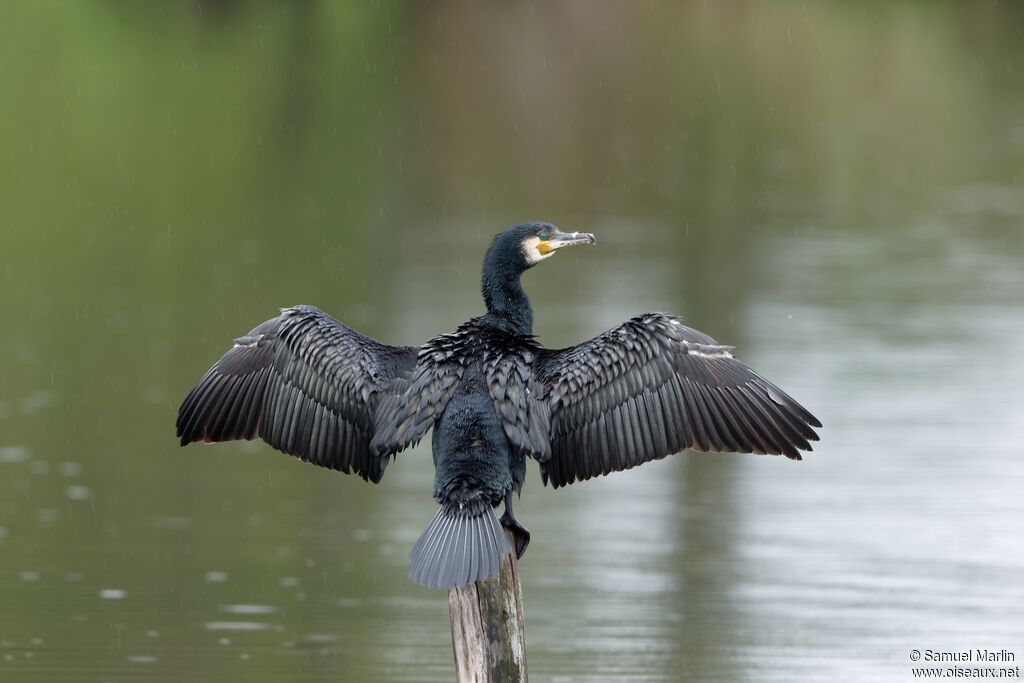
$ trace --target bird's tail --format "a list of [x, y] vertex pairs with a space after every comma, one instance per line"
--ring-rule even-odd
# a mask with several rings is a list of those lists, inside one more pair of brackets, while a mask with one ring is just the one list
[[513, 551], [504, 530], [491, 506], [481, 501], [475, 505], [462, 507], [442, 505], [411, 551], [410, 579], [424, 587], [448, 589], [496, 576], [500, 569], [502, 556]]

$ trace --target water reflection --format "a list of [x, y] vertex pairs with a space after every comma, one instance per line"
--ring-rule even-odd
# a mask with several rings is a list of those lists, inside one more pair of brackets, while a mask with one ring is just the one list
[[905, 5], [861, 10], [844, 5], [724, 7], [712, 4], [374, 5], [203, 2], [118, 5], [3, 6], [0, 41], [18, 57], [0, 61], [4, 129], [0, 232], [8, 321], [0, 336], [0, 680], [337, 680], [451, 680], [446, 598], [407, 581], [407, 552], [433, 511], [429, 452], [404, 452], [378, 488], [294, 462], [255, 443], [177, 450], [171, 434], [177, 400], [232, 339], [287, 304], [310, 302], [391, 343], [416, 343], [479, 312], [479, 258], [490, 234], [512, 220], [543, 217], [599, 234], [599, 248], [561, 256], [526, 276], [543, 342], [558, 347], [591, 336], [644, 309], [673, 311], [722, 340], [817, 412], [826, 426], [820, 448], [802, 463], [734, 455], [685, 455], [553, 493], [531, 477], [520, 509], [535, 538], [524, 564], [530, 668], [536, 680], [892, 680], [906, 674], [905, 652], [912, 647], [1009, 647], [1024, 641], [1024, 627], [1011, 607], [1024, 602], [1020, 401], [1024, 224], [1020, 172], [1024, 143], [1016, 7]]

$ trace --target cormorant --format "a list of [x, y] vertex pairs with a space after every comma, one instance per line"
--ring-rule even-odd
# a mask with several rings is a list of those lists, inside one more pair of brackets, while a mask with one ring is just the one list
[[[731, 348], [663, 313], [643, 313], [590, 340], [564, 349], [546, 349], [534, 341], [532, 309], [520, 282], [521, 274], [566, 246], [596, 243], [593, 234], [562, 232], [550, 223], [522, 223], [496, 235], [484, 258], [481, 288], [488, 312], [417, 347], [387, 345], [362, 335], [310, 305], [288, 308], [242, 337], [198, 382], [180, 407], [176, 425], [181, 444], [260, 438], [275, 448], [311, 463], [379, 482], [390, 459], [433, 429], [434, 496], [440, 508], [411, 551], [410, 578], [428, 587], [448, 588], [491, 577], [499, 571], [502, 555], [513, 551], [502, 528], [512, 531], [518, 557], [524, 553], [531, 536], [512, 513], [512, 496], [524, 484], [527, 456], [538, 462], [543, 482], [555, 488], [633, 467], [686, 449], [781, 454], [799, 461], [801, 450], [810, 451], [820, 422], [796, 401], [731, 355]], [[499, 519], [493, 509], [503, 501], [505, 514]]]

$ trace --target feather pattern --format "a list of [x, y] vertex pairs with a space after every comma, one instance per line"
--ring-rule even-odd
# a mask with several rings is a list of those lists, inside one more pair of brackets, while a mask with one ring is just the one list
[[621, 470], [689, 448], [700, 451], [730, 451], [782, 455], [800, 460], [800, 450], [811, 450], [810, 442], [818, 438], [813, 428], [822, 424], [790, 396], [731, 355], [731, 347], [718, 344], [714, 339], [682, 324], [676, 317], [658, 313], [635, 316], [618, 327], [584, 343], [561, 350], [537, 349], [532, 380], [546, 396], [550, 438], [550, 454], [537, 456], [544, 481], [556, 487]]
[[410, 578], [415, 582], [426, 587], [448, 589], [489, 578], [499, 574], [502, 556], [512, 551], [505, 532], [491, 506], [482, 502], [464, 507], [441, 506], [410, 552]]
[[391, 396], [378, 403], [374, 418], [378, 428], [371, 444], [371, 450], [385, 457], [417, 443], [441, 416], [472, 359], [475, 339], [467, 329], [468, 322], [452, 333], [441, 335], [430, 340], [419, 349], [415, 372], [410, 385], [404, 394]]
[[313, 306], [300, 306], [281, 310], [281, 315], [258, 326], [236, 343], [199, 381], [180, 407], [176, 429], [183, 445], [194, 441], [213, 442], [259, 437], [275, 448], [317, 465], [357, 475], [374, 482], [380, 481], [388, 459], [371, 453], [369, 445], [376, 428], [375, 417], [377, 406], [404, 394], [409, 387], [416, 360], [416, 348], [388, 346], [358, 333]]
[[472, 319], [451, 333], [439, 336], [427, 342], [419, 351], [415, 375], [405, 395], [387, 397], [379, 403], [375, 419], [378, 429], [371, 446], [377, 453], [390, 454], [420, 440], [441, 416], [468, 368], [477, 363], [482, 363], [487, 391], [513, 448], [527, 453], [540, 460], [547, 459], [550, 450], [548, 406], [543, 397], [543, 387], [534, 380], [533, 368], [538, 347], [533, 338], [495, 324], [493, 320], [478, 317]]
[[533, 366], [536, 346], [531, 338], [515, 335], [502, 339], [492, 340], [485, 352], [484, 364], [490, 396], [512, 447], [539, 460], [546, 460], [550, 454], [550, 444], [548, 426], [550, 421], [542, 389], [533, 379]]

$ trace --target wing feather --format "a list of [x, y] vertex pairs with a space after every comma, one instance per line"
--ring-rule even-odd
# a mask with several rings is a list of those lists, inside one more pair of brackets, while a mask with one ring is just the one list
[[664, 314], [650, 313], [635, 317], [586, 343], [560, 350], [537, 349], [534, 377], [546, 396], [551, 444], [549, 457], [538, 457], [544, 479], [556, 487], [625, 469], [689, 448], [700, 451], [732, 451], [765, 454], [783, 454], [795, 460], [818, 438], [814, 429], [822, 425], [813, 415], [783, 391], [732, 356], [730, 348]]
[[369, 445], [376, 429], [375, 412], [378, 403], [385, 400], [398, 401], [410, 384], [416, 362], [416, 348], [388, 346], [356, 332], [311, 305], [283, 309], [281, 315], [262, 324], [243, 337], [198, 382], [178, 409], [177, 432], [183, 445], [198, 441], [209, 442], [261, 438], [276, 449], [317, 465], [359, 475], [374, 482], [379, 481], [389, 458], [372, 453]]

